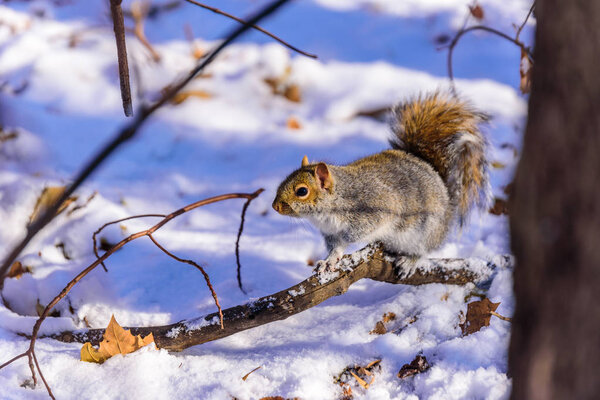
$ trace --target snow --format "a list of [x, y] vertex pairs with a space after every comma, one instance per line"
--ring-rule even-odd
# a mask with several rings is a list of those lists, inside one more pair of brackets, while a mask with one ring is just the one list
[[[188, 88], [212, 94], [210, 99], [193, 98], [158, 111], [135, 138], [116, 153], [77, 191], [79, 206], [97, 191], [88, 205], [69, 214], [68, 208], [34, 238], [18, 259], [33, 272], [5, 281], [0, 308], [0, 364], [26, 349], [29, 342], [20, 334], [30, 334], [40, 305], [48, 304], [76, 274], [93, 261], [92, 232], [108, 221], [143, 213], [168, 213], [200, 199], [224, 193], [267, 189], [249, 206], [240, 251], [245, 295], [237, 287], [234, 247], [243, 200], [236, 199], [199, 208], [168, 223], [154, 235], [159, 243], [181, 258], [193, 259], [206, 269], [223, 308], [243, 304], [297, 284], [313, 273], [307, 263], [325, 257], [324, 240], [306, 221], [286, 219], [269, 208], [279, 182], [298, 165], [305, 154], [312, 160], [344, 163], [387, 148], [387, 124], [355, 114], [391, 105], [417, 93], [447, 87], [445, 51], [438, 51], [435, 38], [462, 26], [469, 1], [316, 0], [295, 3], [261, 24], [296, 46], [319, 55], [318, 61], [297, 55], [259, 33], [248, 34], [221, 54], [201, 78], [195, 79]], [[341, 389], [332, 381], [347, 365], [365, 365], [381, 357], [381, 369], [370, 389], [352, 388], [357, 399], [507, 399], [511, 390], [506, 361], [511, 323], [495, 318], [479, 332], [462, 338], [459, 322], [466, 309], [465, 296], [484, 289], [491, 301], [501, 303], [496, 312], [509, 317], [513, 312], [512, 273], [503, 255], [510, 253], [507, 216], [474, 214], [468, 224], [430, 257], [472, 257], [500, 264], [487, 288], [433, 284], [416, 287], [361, 280], [350, 287], [348, 292], [292, 317], [175, 353], [150, 346], [127, 356], [115, 356], [101, 365], [79, 362], [80, 345], [40, 338], [35, 350], [42, 369], [57, 398], [113, 398], [250, 399], [271, 396], [329, 399], [340, 397]], [[26, 226], [42, 188], [68, 184], [80, 166], [126, 122], [121, 108], [114, 41], [105, 3], [74, 0], [67, 2], [8, 2], [0, 7], [0, 115], [4, 132], [16, 132], [17, 138], [0, 142], [0, 258], [4, 257], [26, 232]], [[41, 327], [42, 335], [87, 327], [104, 328], [113, 313], [121, 326], [165, 325], [186, 319], [190, 329], [220, 322], [201, 317], [217, 310], [201, 274], [189, 265], [178, 264], [144, 238], [130, 243], [107, 260], [108, 273], [99, 267], [87, 276], [55, 307], [61, 316], [48, 318]], [[520, 53], [514, 45], [483, 33], [472, 33], [457, 46], [454, 65], [459, 93], [493, 117], [486, 131], [491, 143], [490, 158], [503, 166], [490, 171], [493, 195], [505, 199], [504, 187], [511, 182], [520, 147], [527, 100], [518, 93]], [[185, 3], [146, 22], [147, 36], [163, 59], [159, 64], [151, 62], [146, 48], [128, 36], [134, 103], [155, 98], [167, 84], [193, 67], [192, 45], [184, 39], [183, 25], [189, 23], [197, 38], [194, 44], [207, 51], [233, 23]], [[27, 362], [23, 358], [0, 370], [0, 399], [48, 398], [42, 384], [32, 390]], [[530, 1], [485, 0], [485, 23], [512, 34], [529, 9]], [[109, 226], [100, 236], [112, 244], [157, 222], [154, 217]], [[264, 79], [278, 77], [301, 88], [301, 102], [295, 103], [273, 94]], [[432, 366], [428, 371], [400, 381], [395, 374], [421, 351]], [[208, 3], [243, 17], [264, 2], [229, 1]], [[386, 335], [368, 334], [386, 311], [398, 315]], [[301, 130], [286, 127], [289, 117], [298, 119]], [[521, 35], [530, 42], [533, 21]], [[258, 366], [263, 366], [244, 381], [240, 378]], [[72, 34], [80, 40], [71, 47]]]

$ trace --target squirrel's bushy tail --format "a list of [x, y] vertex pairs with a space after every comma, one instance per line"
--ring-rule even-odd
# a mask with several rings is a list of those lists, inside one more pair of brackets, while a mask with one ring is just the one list
[[486, 141], [479, 129], [478, 125], [488, 119], [485, 115], [476, 111], [467, 103], [445, 93], [437, 92], [429, 95], [419, 97], [396, 106], [393, 110], [395, 116], [392, 128], [395, 135], [390, 141], [392, 148], [406, 151], [430, 163], [440, 175], [448, 188], [451, 201], [455, 205], [460, 225], [464, 222], [470, 208], [475, 205], [482, 207], [487, 205], [489, 188], [487, 163], [485, 154], [486, 150]]

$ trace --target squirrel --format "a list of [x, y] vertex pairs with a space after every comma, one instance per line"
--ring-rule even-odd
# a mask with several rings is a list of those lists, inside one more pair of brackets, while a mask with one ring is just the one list
[[342, 166], [332, 165], [322, 162], [310, 163], [305, 155], [300, 168], [290, 174], [279, 186], [272, 206], [279, 214], [307, 219], [319, 229], [324, 237], [329, 255], [317, 264], [315, 271], [334, 270], [346, 247], [351, 243], [380, 241], [387, 251], [417, 259], [442, 245], [453, 225], [463, 226], [469, 212], [474, 206], [486, 207], [489, 197], [488, 163], [485, 156], [487, 143], [478, 126], [487, 120], [487, 116], [475, 110], [469, 103], [440, 91], [425, 95], [421, 95], [392, 108], [392, 137], [389, 141], [391, 148]]

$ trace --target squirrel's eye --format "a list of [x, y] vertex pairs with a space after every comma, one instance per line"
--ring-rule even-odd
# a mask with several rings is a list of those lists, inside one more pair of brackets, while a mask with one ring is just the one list
[[303, 186], [298, 188], [297, 187], [295, 194], [299, 197], [304, 197], [308, 195], [308, 188], [307, 188]]

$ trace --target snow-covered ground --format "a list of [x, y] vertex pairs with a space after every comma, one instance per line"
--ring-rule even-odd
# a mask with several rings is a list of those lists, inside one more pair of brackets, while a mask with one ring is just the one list
[[[318, 232], [309, 225], [277, 215], [269, 208], [279, 182], [298, 165], [306, 153], [310, 159], [341, 163], [387, 148], [387, 124], [356, 114], [384, 107], [416, 93], [447, 87], [445, 52], [436, 41], [463, 23], [469, 1], [298, 0], [261, 25], [304, 50], [320, 55], [317, 61], [295, 54], [260, 33], [250, 33], [226, 50], [189, 88], [204, 92], [208, 98], [195, 97], [160, 110], [133, 141], [117, 152], [78, 192], [78, 204], [98, 192], [85, 208], [61, 214], [31, 242], [19, 259], [33, 272], [5, 282], [0, 309], [0, 364], [24, 350], [29, 342], [19, 334], [30, 333], [40, 304], [46, 305], [74, 275], [93, 261], [91, 234], [105, 222], [140, 213], [167, 213], [196, 200], [222, 193], [267, 189], [250, 207], [241, 244], [242, 275], [248, 296], [237, 288], [234, 247], [242, 201], [233, 200], [200, 208], [169, 223], [154, 237], [177, 256], [196, 260], [206, 267], [224, 309], [289, 287], [312, 274], [307, 262], [324, 257], [326, 249]], [[37, 355], [48, 382], [59, 399], [94, 398], [256, 399], [266, 396], [333, 399], [341, 397], [341, 388], [332, 381], [347, 366], [382, 359], [381, 370], [370, 389], [353, 388], [356, 399], [503, 399], [508, 397], [507, 354], [510, 324], [496, 318], [478, 333], [463, 337], [458, 325], [473, 285], [462, 287], [438, 284], [414, 287], [360, 280], [345, 294], [295, 316], [177, 353], [147, 348], [126, 356], [115, 356], [101, 365], [79, 362], [80, 344], [67, 344], [47, 339], [38, 340]], [[25, 227], [43, 187], [65, 185], [83, 163], [126, 122], [122, 114], [113, 35], [106, 1], [73, 0], [64, 2], [12, 1], [0, 7], [0, 110], [4, 132], [16, 132], [16, 138], [0, 142], [0, 259], [25, 233]], [[147, 240], [139, 240], [108, 259], [108, 273], [99, 268], [89, 275], [57, 306], [61, 316], [45, 321], [42, 333], [106, 326], [113, 313], [122, 326], [166, 324], [216, 311], [212, 298], [199, 271], [166, 257]], [[459, 91], [493, 118], [488, 127], [493, 192], [500, 198], [512, 177], [526, 113], [526, 100], [518, 92], [519, 48], [492, 36], [473, 34], [457, 45], [454, 67]], [[194, 66], [193, 47], [207, 51], [234, 22], [187, 4], [145, 21], [147, 36], [161, 57], [160, 64], [151, 61], [147, 50], [133, 37], [128, 39], [135, 97], [155, 98], [164, 86]], [[484, 258], [509, 252], [507, 217], [486, 213], [474, 215], [469, 225], [431, 256]], [[29, 388], [30, 371], [24, 359], [0, 370], [0, 399], [47, 398], [44, 387]], [[512, 33], [528, 11], [529, 1], [482, 1], [486, 23]], [[498, 313], [509, 316], [513, 313], [511, 270], [499, 270], [486, 293], [492, 301], [501, 303]], [[103, 236], [112, 243], [151, 224], [152, 220], [137, 220], [110, 227]], [[243, 17], [267, 1], [217, 0], [208, 3]], [[400, 381], [396, 372], [421, 352], [433, 367], [427, 372]], [[301, 102], [294, 102], [272, 92], [267, 77], [300, 88]], [[368, 334], [386, 311], [396, 313], [395, 332], [382, 335]], [[187, 23], [197, 38], [193, 46], [183, 35]], [[287, 127], [290, 117], [299, 122], [300, 130]], [[263, 366], [245, 381], [240, 378], [258, 366]]]

